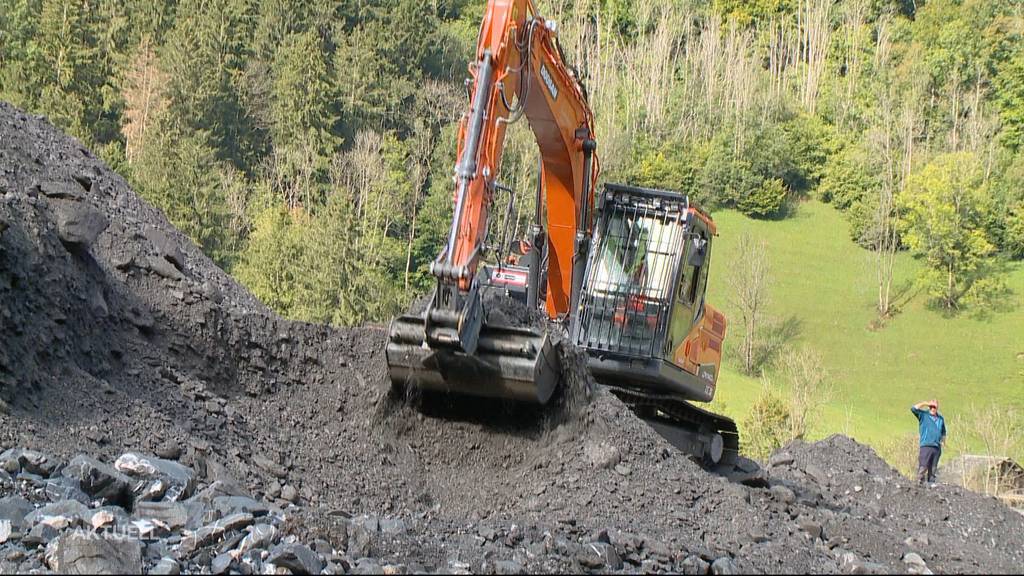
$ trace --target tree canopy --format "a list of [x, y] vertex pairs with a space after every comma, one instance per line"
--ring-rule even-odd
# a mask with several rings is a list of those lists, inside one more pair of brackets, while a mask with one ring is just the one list
[[[345, 323], [387, 318], [432, 286], [426, 269], [438, 252], [450, 221], [456, 125], [467, 104], [464, 83], [484, 7], [484, 0], [348, 0], [301, 2], [294, 0], [0, 0], [0, 97], [43, 115], [94, 148], [211, 256], [281, 313], [306, 320]], [[995, 287], [999, 259], [1024, 257], [1024, 51], [1021, 3], [1010, 0], [716, 0], [710, 3], [693, 0], [541, 0], [543, 14], [557, 21], [564, 52], [585, 85], [595, 112], [604, 179], [679, 190], [709, 209], [734, 208], [756, 218], [785, 218], [808, 196], [816, 196], [848, 214], [852, 239], [871, 249], [892, 245], [915, 252], [928, 266], [926, 284], [945, 309], [969, 306]], [[515, 188], [512, 230], [523, 232], [531, 215], [537, 153], [522, 122], [510, 128], [500, 180]]]

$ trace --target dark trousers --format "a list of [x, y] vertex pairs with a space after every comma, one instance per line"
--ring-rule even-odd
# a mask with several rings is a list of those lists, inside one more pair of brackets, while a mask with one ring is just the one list
[[922, 483], [935, 481], [935, 473], [941, 453], [941, 449], [936, 446], [920, 446], [919, 459], [918, 480]]

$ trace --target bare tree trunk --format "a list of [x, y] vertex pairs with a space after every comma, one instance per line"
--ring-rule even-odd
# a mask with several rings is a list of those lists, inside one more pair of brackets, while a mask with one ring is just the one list
[[123, 96], [125, 101], [124, 124], [121, 129], [125, 137], [125, 150], [127, 162], [133, 163], [142, 147], [151, 121], [166, 105], [162, 92], [162, 87], [166, 80], [156, 64], [156, 57], [149, 40], [147, 36], [141, 42], [131, 67], [128, 71]]
[[884, 319], [890, 316], [892, 312], [891, 292], [893, 281], [895, 256], [898, 245], [898, 237], [895, 222], [895, 207], [891, 169], [887, 179], [890, 180], [880, 187], [879, 205], [877, 209], [877, 215], [879, 238], [880, 242], [876, 252], [878, 285], [878, 302], [877, 309], [879, 318]]
[[840, 117], [840, 122], [843, 127], [848, 127], [850, 122], [850, 115], [856, 101], [856, 96], [861, 69], [860, 46], [861, 31], [864, 26], [866, 18], [867, 6], [865, 0], [853, 0], [846, 8], [844, 24], [847, 52], [845, 60], [846, 64], [846, 99], [841, 103], [842, 113]]
[[951, 131], [949, 137], [949, 145], [951, 150], [956, 151], [960, 149], [960, 137], [959, 133], [961, 110], [961, 87], [958, 79], [955, 79], [951, 88], [951, 100], [952, 100], [950, 113], [952, 122]]
[[762, 124], [770, 119], [770, 114], [788, 94], [790, 88], [791, 72], [803, 58], [800, 19], [799, 14], [795, 24], [787, 18], [770, 21], [767, 27], [768, 31], [768, 65], [769, 85], [768, 89], [762, 91], [766, 97], [762, 111]]
[[[900, 119], [896, 117], [895, 106], [899, 96], [892, 83], [884, 80], [894, 74], [889, 60], [891, 47], [888, 32], [888, 20], [881, 20], [879, 24], [876, 49], [876, 67], [883, 78], [877, 98], [879, 109], [878, 125], [872, 132], [875, 151], [882, 163], [882, 175], [875, 212], [875, 252], [877, 287], [878, 292], [876, 307], [879, 319], [884, 320], [893, 313], [891, 295], [894, 273], [894, 263], [899, 241], [896, 223], [897, 216], [895, 199], [898, 190], [902, 190], [909, 173], [914, 134], [916, 100], [914, 91], [903, 96]], [[902, 154], [898, 157], [896, 139], [902, 140]]]
[[769, 301], [768, 287], [770, 283], [767, 246], [764, 240], [757, 241], [745, 234], [739, 237], [738, 254], [727, 280], [731, 289], [730, 299], [735, 308], [739, 311], [745, 332], [741, 344], [742, 367], [746, 374], [753, 374], [757, 368], [757, 354], [760, 344], [759, 340], [766, 307]]
[[423, 170], [417, 166], [414, 170], [412, 183], [414, 195], [412, 202], [412, 218], [410, 224], [410, 228], [407, 245], [406, 262], [404, 276], [404, 287], [407, 292], [409, 288], [409, 280], [411, 268], [412, 250], [415, 238], [419, 197], [424, 178], [422, 175]]
[[806, 68], [805, 80], [802, 88], [801, 99], [804, 106], [809, 113], [814, 114], [818, 95], [820, 80], [824, 73], [826, 57], [831, 35], [830, 13], [831, 9], [831, 0], [801, 0], [798, 12], [798, 25], [802, 25], [801, 29], [804, 57]]
[[404, 277], [405, 290], [409, 291], [409, 282], [411, 270], [412, 250], [415, 240], [418, 210], [422, 189], [426, 181], [429, 168], [430, 155], [433, 149], [434, 140], [432, 129], [427, 125], [419, 124], [412, 140], [414, 147], [409, 159], [410, 182], [412, 186], [413, 195], [411, 203], [411, 212], [410, 227], [407, 245], [406, 262]]
[[885, 166], [884, 179], [879, 189], [880, 194], [876, 212], [877, 230], [879, 235], [877, 250], [878, 304], [877, 309], [880, 320], [889, 317], [891, 313], [891, 287], [893, 279], [893, 266], [896, 249], [896, 229], [894, 220], [895, 190], [897, 185], [896, 170], [897, 160], [895, 156], [892, 131], [893, 121], [892, 107], [893, 103], [890, 95], [884, 98], [885, 113], [883, 120], [885, 134], [884, 139], [883, 155]]

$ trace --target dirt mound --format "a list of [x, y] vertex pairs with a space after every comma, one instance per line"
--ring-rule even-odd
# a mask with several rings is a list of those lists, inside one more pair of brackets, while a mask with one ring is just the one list
[[189, 437], [202, 436], [220, 445], [233, 434], [248, 435], [252, 426], [228, 406], [231, 399], [244, 395], [257, 396], [288, 385], [319, 383], [335, 371], [343, 342], [327, 329], [280, 320], [222, 272], [156, 210], [134, 194], [122, 178], [110, 171], [85, 148], [41, 121], [0, 104], [0, 221], [5, 222], [0, 251], [0, 329], [5, 337], [0, 352], [0, 394], [13, 415], [27, 418], [27, 425], [0, 430], [4, 443], [39, 442], [56, 433], [65, 437], [54, 443], [65, 454], [76, 449], [64, 443], [140, 444], [154, 450], [157, 444], [187, 446]]
[[[327, 538], [340, 555], [340, 568], [367, 570], [387, 564], [426, 570], [493, 572], [606, 570], [703, 572], [709, 570], [832, 572], [842, 569], [901, 571], [912, 569], [904, 554], [913, 551], [933, 570], [1013, 572], [1024, 562], [1024, 518], [982, 497], [951, 488], [921, 489], [898, 477], [867, 448], [838, 436], [816, 444], [791, 446], [769, 473], [770, 488], [749, 488], [708, 473], [676, 452], [610, 394], [595, 390], [576, 410], [540, 410], [506, 403], [433, 398], [413, 403], [391, 399], [383, 351], [386, 335], [382, 326], [340, 330], [281, 320], [256, 301], [85, 149], [44, 122], [0, 103], [0, 383], [7, 410], [0, 424], [0, 448], [25, 446], [64, 458], [83, 452], [111, 460], [125, 451], [152, 453], [190, 465], [203, 482], [228, 481], [299, 519], [300, 530]], [[578, 379], [581, 358], [570, 353], [564, 358]], [[904, 540], [925, 533], [928, 544]]]
[[871, 449], [849, 438], [837, 435], [812, 444], [794, 443], [773, 455], [772, 477], [781, 483], [799, 487], [802, 500], [812, 500], [817, 511], [830, 511], [822, 515], [824, 529], [830, 538], [842, 541], [841, 547], [887, 565], [895, 564], [908, 553], [916, 553], [932, 567], [943, 572], [976, 572], [990, 566], [995, 571], [1013, 570], [1006, 560], [1024, 555], [1024, 527], [1018, 514], [992, 497], [983, 496], [952, 485], [923, 486], [900, 475]]

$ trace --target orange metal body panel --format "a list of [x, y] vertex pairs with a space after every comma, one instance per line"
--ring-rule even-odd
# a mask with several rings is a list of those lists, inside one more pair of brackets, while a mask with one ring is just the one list
[[688, 211], [702, 221], [705, 225], [712, 236], [717, 236], [717, 227], [716, 225], [709, 215], [699, 208], [695, 206], [691, 206]]
[[[506, 128], [509, 112], [503, 104], [500, 91], [504, 91], [505, 101], [511, 103], [516, 98], [523, 99], [525, 115], [535, 135], [542, 157], [542, 179], [547, 216], [549, 265], [546, 309], [551, 318], [566, 313], [570, 303], [572, 269], [577, 219], [582, 203], [593, 204], [593, 185], [587, 198], [581, 198], [585, 177], [596, 183], [599, 167], [595, 152], [590, 175], [584, 175], [583, 139], [594, 139], [592, 112], [580, 87], [563, 62], [556, 43], [555, 33], [540, 18], [530, 33], [529, 17], [539, 18], [536, 9], [530, 0], [493, 0], [488, 3], [481, 27], [477, 52], [478, 61], [489, 52], [494, 65], [495, 81], [489, 103], [479, 150], [477, 175], [469, 182], [463, 216], [458, 228], [452, 263], [468, 266], [474, 273], [478, 263], [470, 260], [486, 234], [495, 178], [499, 172]], [[460, 129], [459, 158], [466, 140], [468, 117], [464, 117]], [[520, 95], [521, 74], [529, 74], [527, 92]], [[530, 61], [524, 66], [522, 60], [525, 52], [530, 53]], [[469, 278], [463, 280], [463, 289], [468, 288]], [[588, 235], [593, 222], [587, 222], [586, 228]]]
[[709, 395], [713, 396], [717, 384], [718, 372], [721, 363], [722, 351], [722, 345], [727, 331], [727, 320], [723, 314], [710, 305], [705, 304], [705, 311], [701, 321], [694, 326], [685, 340], [678, 346], [673, 355], [673, 363], [687, 371], [694, 374], [699, 373], [699, 366], [711, 364], [716, 365], [715, 376], [715, 381], [710, 382], [704, 381], [705, 387]]

